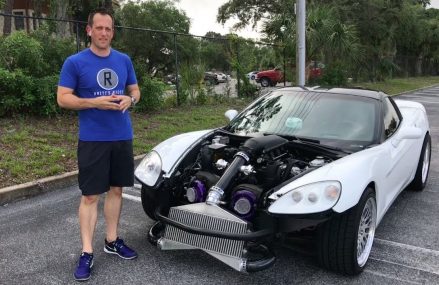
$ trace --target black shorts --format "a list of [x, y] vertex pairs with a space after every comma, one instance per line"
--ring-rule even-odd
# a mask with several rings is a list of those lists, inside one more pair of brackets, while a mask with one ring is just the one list
[[79, 187], [83, 195], [94, 195], [101, 194], [108, 191], [110, 186], [125, 187], [134, 185], [134, 164], [132, 140], [108, 142], [83, 141], [79, 140], [77, 153], [79, 174], [78, 177]]

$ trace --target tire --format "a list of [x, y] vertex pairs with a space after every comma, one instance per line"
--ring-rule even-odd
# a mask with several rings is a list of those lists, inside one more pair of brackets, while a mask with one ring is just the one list
[[366, 265], [371, 251], [377, 222], [377, 218], [376, 211], [377, 211], [375, 194], [373, 189], [368, 187], [364, 192], [357, 205], [345, 212], [333, 218], [318, 227], [317, 252], [319, 263], [325, 268], [343, 274], [352, 275], [356, 275], [362, 272]]
[[262, 87], [267, 87], [271, 85], [271, 82], [269, 78], [263, 77], [260, 82]]
[[252, 75], [250, 79], [253, 80], [255, 80], [255, 75]]
[[158, 220], [155, 216], [155, 212], [157, 208], [158, 204], [157, 201], [157, 197], [153, 194], [151, 190], [146, 188], [145, 186], [142, 186], [141, 193], [141, 200], [143, 209], [147, 216], [153, 220]]
[[431, 152], [431, 136], [427, 133], [424, 138], [423, 145], [421, 151], [419, 160], [415, 176], [413, 180], [409, 186], [409, 188], [415, 191], [422, 191], [425, 187], [427, 183], [430, 166]]

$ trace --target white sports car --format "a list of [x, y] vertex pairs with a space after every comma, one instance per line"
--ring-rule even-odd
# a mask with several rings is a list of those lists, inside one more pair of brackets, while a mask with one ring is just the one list
[[407, 187], [420, 192], [426, 185], [430, 163], [431, 144], [428, 119], [424, 107], [417, 102], [394, 100], [381, 92], [367, 90], [334, 88], [330, 90], [292, 87], [275, 90], [255, 101], [241, 113], [230, 109], [225, 115], [231, 120], [227, 127], [181, 134], [162, 142], [146, 155], [135, 171], [135, 176], [142, 184], [142, 205], [147, 215], [157, 221], [149, 231], [149, 240], [163, 250], [200, 249], [239, 271], [253, 272], [268, 268], [276, 261], [272, 246], [284, 236], [306, 232], [314, 235], [318, 260], [323, 267], [345, 274], [358, 274], [364, 269], [371, 251], [376, 228], [398, 194]]

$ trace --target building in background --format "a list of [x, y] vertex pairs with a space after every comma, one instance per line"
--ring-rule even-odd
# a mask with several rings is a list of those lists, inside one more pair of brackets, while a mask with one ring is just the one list
[[[44, 17], [52, 16], [49, 8], [50, 0], [41, 1], [23, 0], [14, 0], [12, 8], [12, 14], [18, 16], [41, 17], [46, 18]], [[44, 20], [40, 19], [33, 19], [27, 18], [15, 17], [11, 19], [11, 24], [10, 33], [19, 30], [24, 30], [28, 32], [34, 31], [41, 25]], [[0, 16], [0, 35], [3, 35], [4, 31], [4, 27], [6, 16]], [[113, 10], [119, 8], [120, 4], [118, 0], [112, 0], [111, 5]], [[95, 1], [97, 6], [108, 6], [108, 1]], [[0, 12], [8, 13], [6, 11], [0, 10]]]

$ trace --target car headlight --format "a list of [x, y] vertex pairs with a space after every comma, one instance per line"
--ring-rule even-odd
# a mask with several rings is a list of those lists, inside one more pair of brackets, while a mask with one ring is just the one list
[[268, 210], [270, 213], [285, 214], [300, 214], [317, 213], [331, 209], [337, 202], [341, 194], [341, 183], [337, 181], [322, 181], [301, 186], [284, 194], [271, 205]]
[[149, 186], [154, 186], [156, 183], [161, 173], [162, 167], [162, 163], [161, 159], [159, 155], [156, 151], [152, 151], [146, 155], [142, 160], [138, 166], [135, 171], [135, 175], [138, 179], [144, 183]]

